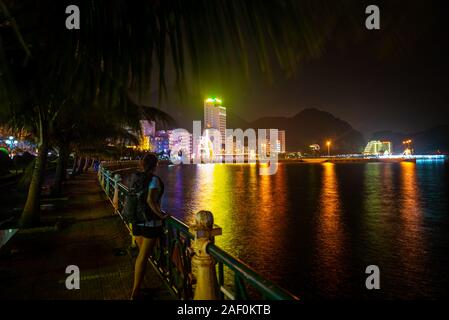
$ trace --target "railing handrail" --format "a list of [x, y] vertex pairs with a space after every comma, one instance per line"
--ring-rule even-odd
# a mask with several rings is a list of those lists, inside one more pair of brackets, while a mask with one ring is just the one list
[[[189, 226], [182, 221], [178, 219], [173, 216], [170, 216], [167, 220], [167, 222], [171, 224], [180, 229], [184, 229], [184, 231], [188, 232], [192, 239], [193, 239], [193, 235], [189, 230]], [[127, 169], [119, 169], [121, 170], [112, 171], [110, 175], [109, 174], [105, 174], [106, 178], [110, 180], [110, 181], [114, 181], [114, 177], [113, 176], [117, 173], [115, 172], [124, 171]], [[123, 189], [125, 192], [129, 192], [129, 187], [124, 184], [120, 182], [117, 184], [119, 188]]]
[[[214, 259], [217, 262], [227, 266], [236, 275], [248, 283], [266, 298], [274, 300], [298, 300], [298, 298], [273, 282], [265, 278], [244, 262], [228, 253], [213, 243], [206, 246], [206, 250]], [[172, 216], [166, 219], [166, 224], [174, 227], [174, 229], [180, 231], [191, 240], [193, 240], [195, 236], [190, 230], [189, 226], [180, 220]], [[125, 170], [121, 165], [117, 170], [111, 171], [106, 168], [108, 163], [103, 163], [99, 169], [104, 178], [112, 182], [115, 182], [114, 175], [118, 172]], [[118, 181], [117, 186], [126, 193], [130, 189], [124, 184]], [[117, 163], [109, 163], [113, 166], [118, 164]], [[123, 219], [121, 212], [118, 212], [121, 218]]]
[[298, 300], [298, 298], [276, 284], [260, 275], [258, 272], [241, 260], [228, 253], [216, 245], [212, 243], [207, 246], [206, 250], [207, 250], [217, 262], [222, 262], [229, 268], [236, 273], [259, 291], [265, 293], [268, 298], [276, 300]]

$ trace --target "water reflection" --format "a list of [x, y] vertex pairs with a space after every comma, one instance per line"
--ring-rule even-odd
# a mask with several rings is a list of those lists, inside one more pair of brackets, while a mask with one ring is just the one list
[[385, 164], [373, 163], [366, 165], [364, 175], [364, 191], [363, 195], [364, 201], [364, 209], [365, 213], [362, 219], [363, 228], [362, 239], [366, 244], [365, 255], [365, 265], [373, 264], [382, 265], [384, 258], [388, 258], [387, 256], [395, 242], [391, 241], [397, 230], [390, 229], [393, 225], [387, 222], [391, 219], [390, 215], [397, 211], [395, 203], [397, 199], [391, 198], [396, 196], [394, 181], [394, 177], [392, 171], [392, 164]]
[[192, 200], [195, 205], [189, 215], [189, 220], [193, 221], [195, 213], [200, 210], [206, 210], [211, 211], [214, 215], [215, 223], [222, 226], [225, 225], [232, 225], [232, 221], [230, 219], [230, 215], [232, 202], [232, 191], [234, 183], [234, 177], [231, 171], [226, 169], [223, 165], [205, 164], [197, 166], [196, 175], [194, 182], [195, 186], [191, 193]]
[[248, 195], [247, 199], [251, 201], [257, 200], [254, 207], [254, 213], [250, 214], [254, 222], [254, 233], [255, 237], [252, 242], [253, 250], [263, 251], [266, 261], [262, 263], [274, 264], [279, 257], [278, 252], [282, 251], [285, 241], [289, 241], [285, 236], [288, 228], [288, 224], [286, 220], [287, 198], [287, 184], [285, 172], [285, 166], [280, 165], [276, 174], [271, 176], [260, 176], [256, 172], [254, 178], [258, 179], [258, 191], [255, 196]]
[[344, 242], [341, 218], [341, 208], [339, 192], [335, 169], [335, 164], [329, 163], [324, 163], [323, 168], [322, 185], [320, 199], [320, 209], [318, 213], [317, 240], [317, 266], [319, 270], [320, 279], [317, 278], [318, 284], [327, 295], [331, 297], [339, 295], [339, 289], [343, 284], [345, 271], [342, 269], [344, 258], [344, 253], [343, 242]]
[[376, 294], [382, 298], [431, 297], [449, 296], [445, 284], [449, 284], [447, 252], [449, 248], [448, 227], [448, 168], [444, 165], [429, 166], [403, 162], [384, 164], [379, 163], [361, 164], [280, 164], [277, 174], [270, 176], [259, 176], [257, 165], [227, 165], [209, 164], [160, 168], [160, 173], [165, 183], [167, 191], [163, 207], [188, 223], [193, 221], [194, 213], [199, 210], [209, 210], [213, 212], [217, 223], [223, 228], [223, 235], [217, 238], [217, 242], [221, 247], [244, 260], [265, 276], [301, 296], [330, 298], [343, 296], [371, 298], [373, 294], [364, 288], [365, 269], [368, 264], [378, 264], [381, 269], [381, 289]]
[[416, 163], [408, 162], [403, 162], [400, 164], [401, 170], [400, 180], [401, 190], [399, 202], [399, 210], [401, 222], [401, 227], [398, 234], [397, 243], [398, 256], [399, 256], [403, 267], [401, 270], [401, 278], [405, 285], [414, 288], [414, 292], [409, 292], [410, 295], [415, 294], [422, 290], [427, 289], [424, 287], [416, 289], [416, 285], [411, 285], [411, 282], [419, 276], [425, 276], [425, 267], [426, 253], [424, 249], [423, 242], [422, 213], [421, 211], [420, 198], [416, 176]]

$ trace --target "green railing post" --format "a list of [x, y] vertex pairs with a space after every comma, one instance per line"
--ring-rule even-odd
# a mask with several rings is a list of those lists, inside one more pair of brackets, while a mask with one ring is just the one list
[[97, 176], [100, 183], [101, 181], [101, 172], [102, 168], [101, 164], [99, 164], [98, 170], [97, 172]]
[[109, 196], [110, 184], [110, 176], [109, 176], [110, 174], [108, 170], [107, 169], [105, 173], [106, 175], [105, 180], [106, 178], [105, 185], [106, 183], [105, 187], [105, 191], [107, 196], [109, 197], [110, 195]]
[[[219, 262], [218, 265], [218, 277], [219, 285], [220, 287], [224, 287], [224, 267], [223, 262]], [[223, 299], [225, 298], [223, 293], [220, 289], [220, 300], [225, 300]]]
[[217, 280], [215, 264], [216, 263], [212, 257], [206, 252], [207, 245], [214, 242], [214, 237], [222, 234], [222, 229], [219, 227], [214, 225], [214, 221], [212, 213], [208, 211], [199, 211], [196, 215], [195, 224], [189, 228], [193, 232], [194, 236], [192, 247], [194, 254], [191, 261], [193, 274], [196, 279], [196, 284], [194, 296], [194, 300], [218, 300], [220, 297], [220, 292]]
[[101, 185], [103, 189], [104, 190], [105, 190], [106, 180], [107, 180], [106, 176], [106, 172], [107, 172], [105, 168], [102, 168], [101, 177]]
[[118, 185], [121, 180], [121, 178], [120, 174], [115, 174], [114, 177], [114, 188], [113, 205], [116, 213], [117, 213], [119, 209], [119, 185]]

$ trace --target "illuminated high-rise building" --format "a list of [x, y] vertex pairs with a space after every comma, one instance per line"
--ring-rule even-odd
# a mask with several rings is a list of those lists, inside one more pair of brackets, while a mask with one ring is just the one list
[[226, 121], [226, 108], [222, 106], [222, 101], [217, 98], [207, 98], [204, 103], [204, 129], [216, 129], [220, 131], [222, 139], [223, 145], [225, 141]]

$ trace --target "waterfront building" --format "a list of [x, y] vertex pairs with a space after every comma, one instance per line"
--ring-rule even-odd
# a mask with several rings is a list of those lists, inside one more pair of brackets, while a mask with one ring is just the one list
[[140, 123], [141, 128], [140, 147], [141, 150], [154, 151], [153, 141], [155, 136], [155, 121], [141, 120]]
[[213, 160], [215, 156], [215, 152], [213, 142], [213, 137], [209, 137], [209, 129], [206, 129], [203, 135], [199, 137], [199, 139], [197, 142], [197, 150], [195, 150], [192, 156], [196, 159], [200, 159], [201, 162], [206, 162], [206, 163]]
[[279, 153], [285, 153], [286, 151], [286, 143], [285, 130], [279, 130], [278, 133], [278, 145], [277, 149]]
[[271, 129], [266, 129], [265, 143], [262, 143], [261, 146], [262, 152], [266, 152], [266, 154], [270, 154], [271, 150], [271, 146], [270, 131], [273, 130], [278, 130], [278, 136], [276, 141], [275, 150], [278, 153], [285, 153], [286, 151], [286, 143], [285, 145], [286, 139], [285, 134], [285, 130]]
[[[167, 131], [169, 143], [170, 154], [176, 150], [178, 151], [178, 156], [184, 156], [189, 159], [191, 158], [192, 152], [193, 137], [191, 133], [184, 129], [180, 130], [175, 129], [173, 130], [169, 130]], [[176, 135], [175, 133], [176, 130]]]
[[155, 135], [155, 121], [142, 120], [140, 121], [142, 132], [142, 134], [145, 136], [149, 136], [154, 137]]
[[392, 153], [392, 145], [390, 141], [382, 141], [372, 140], [374, 141], [369, 141], [363, 153], [365, 155], [391, 155]]
[[204, 129], [216, 129], [220, 131], [222, 138], [223, 145], [225, 140], [226, 122], [226, 108], [222, 106], [222, 102], [221, 99], [215, 98], [207, 98], [204, 103]]
[[155, 135], [153, 145], [153, 151], [158, 154], [165, 156], [168, 156], [170, 152], [169, 137], [169, 133], [165, 130], [158, 130]]

